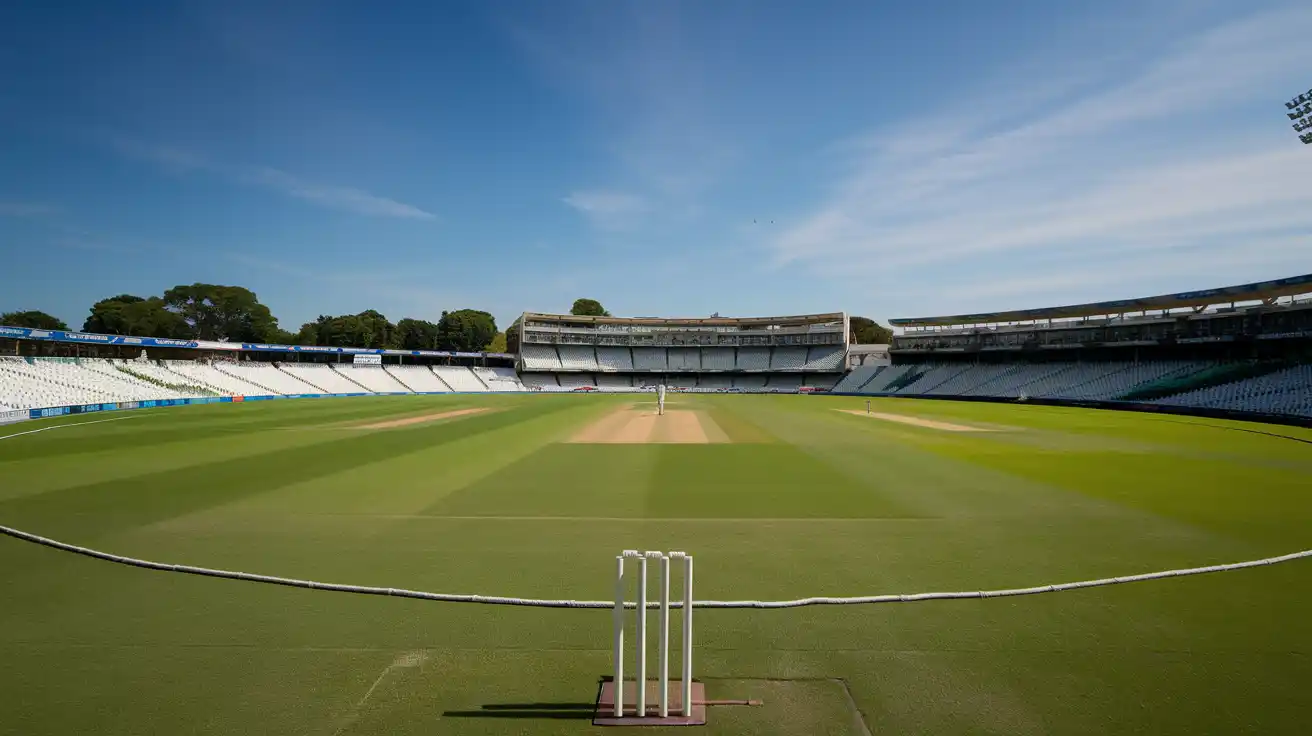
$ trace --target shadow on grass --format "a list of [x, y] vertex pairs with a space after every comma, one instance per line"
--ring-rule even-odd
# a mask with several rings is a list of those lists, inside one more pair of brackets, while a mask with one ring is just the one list
[[596, 702], [580, 703], [531, 703], [485, 704], [476, 710], [446, 711], [441, 716], [452, 718], [528, 719], [576, 720], [593, 720]]

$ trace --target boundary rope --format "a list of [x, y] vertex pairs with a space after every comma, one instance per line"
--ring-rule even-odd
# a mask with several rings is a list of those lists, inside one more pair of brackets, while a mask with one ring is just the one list
[[[594, 609], [614, 609], [615, 601], [561, 600], [525, 598], [471, 594], [449, 594], [401, 589], [329, 583], [151, 561], [114, 554], [63, 542], [0, 525], [0, 533], [21, 540], [63, 551], [138, 568], [317, 590], [397, 597], [444, 602], [551, 608]], [[1312, 557], [1312, 549], [1279, 556], [1241, 562], [1021, 588], [965, 592], [935, 592], [844, 597], [823, 596], [774, 601], [745, 600], [733, 601], [702, 600], [693, 602], [693, 608], [718, 609], [777, 609], [824, 605], [849, 605], [1011, 597], [1073, 590], [1176, 577], [1222, 572], [1277, 564]], [[671, 601], [670, 608], [682, 608], [682, 601]], [[659, 602], [650, 602], [648, 609], [658, 609]], [[626, 602], [625, 608], [636, 609], [636, 603]]]

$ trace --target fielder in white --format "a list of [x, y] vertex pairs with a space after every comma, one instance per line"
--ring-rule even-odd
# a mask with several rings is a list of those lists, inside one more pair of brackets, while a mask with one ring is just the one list
[[658, 414], [663, 416], [666, 390], [665, 384], [658, 384], [657, 391]]

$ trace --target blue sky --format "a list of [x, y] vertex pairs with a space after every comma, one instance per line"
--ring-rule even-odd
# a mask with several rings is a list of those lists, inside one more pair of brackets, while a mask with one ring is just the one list
[[839, 3], [715, 2], [469, 2], [218, 1], [106, 3], [49, 1], [0, 4], [0, 309], [44, 309], [79, 327], [93, 300], [124, 292], [148, 295], [195, 280], [252, 287], [290, 331], [315, 316], [378, 309], [390, 317], [436, 318], [443, 309], [487, 308], [503, 326], [522, 310], [565, 311], [576, 296], [593, 297], [621, 315], [773, 314], [839, 310], [884, 318], [1038, 306], [1210, 287], [1312, 271], [1312, 153], [1288, 126], [1282, 102], [1312, 86], [1312, 3], [1196, 0]]

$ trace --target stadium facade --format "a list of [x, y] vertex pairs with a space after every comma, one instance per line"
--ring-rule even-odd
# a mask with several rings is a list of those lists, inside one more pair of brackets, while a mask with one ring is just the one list
[[0, 421], [148, 406], [297, 397], [523, 391], [636, 392], [661, 384], [683, 391], [811, 393], [1068, 404], [1254, 418], [1312, 425], [1312, 273], [1308, 276], [1137, 299], [1002, 312], [890, 320], [898, 331], [890, 346], [849, 346], [850, 320], [844, 312], [779, 317], [641, 318], [592, 317], [524, 312], [518, 353], [469, 353], [188, 341], [0, 326]]
[[682, 390], [723, 391], [741, 390], [787, 392], [830, 389], [841, 377], [847, 365], [849, 317], [843, 312], [794, 316], [737, 318], [638, 318], [592, 317], [525, 312], [521, 319], [519, 374], [526, 385], [541, 390], [622, 390], [665, 384]]

